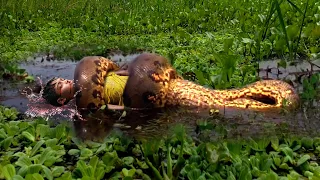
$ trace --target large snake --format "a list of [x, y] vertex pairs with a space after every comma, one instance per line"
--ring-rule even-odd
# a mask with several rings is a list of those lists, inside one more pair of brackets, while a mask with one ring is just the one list
[[[226, 107], [231, 107], [260, 110], [279, 109], [285, 105], [290, 108], [297, 107], [299, 99], [292, 86], [280, 80], [262, 80], [248, 85], [242, 88], [225, 90], [215, 90], [207, 88], [190, 81], [184, 80], [177, 73], [170, 64], [166, 58], [156, 54], [146, 53], [140, 55], [129, 64], [127, 69], [121, 69], [112, 61], [102, 57], [88, 57], [83, 59], [77, 66], [75, 70], [75, 90], [82, 90], [76, 97], [77, 106], [80, 108], [97, 109], [103, 105], [108, 104], [117, 104], [132, 108], [153, 108], [178, 105], [183, 106], [189, 106], [205, 108]], [[123, 92], [123, 105], [118, 98], [112, 102], [108, 98], [105, 90], [108, 85], [106, 79], [110, 78], [108, 75], [111, 71], [120, 72], [115, 74], [125, 75], [128, 78], [120, 82], [126, 85]], [[122, 78], [117, 75], [111, 78]]]

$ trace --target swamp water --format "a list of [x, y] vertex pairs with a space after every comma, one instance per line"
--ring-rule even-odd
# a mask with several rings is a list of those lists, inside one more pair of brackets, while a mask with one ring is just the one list
[[[320, 120], [320, 111], [316, 108], [289, 114], [255, 113], [248, 111], [238, 111], [230, 109], [226, 111], [221, 110], [219, 114], [210, 115], [208, 110], [203, 110], [199, 111], [182, 109], [174, 109], [147, 111], [127, 111], [125, 115], [120, 112], [100, 113], [86, 117], [86, 121], [78, 120], [68, 121], [78, 114], [73, 101], [62, 107], [56, 107], [46, 104], [43, 99], [33, 93], [25, 93], [25, 86], [33, 87], [36, 83], [30, 84], [14, 83], [10, 81], [4, 81], [0, 91], [0, 104], [11, 107], [15, 107], [20, 112], [32, 117], [39, 116], [48, 117], [56, 123], [63, 121], [67, 121], [73, 128], [76, 136], [83, 139], [100, 140], [107, 136], [113, 130], [121, 130], [124, 134], [141, 138], [164, 136], [169, 129], [175, 125], [180, 124], [184, 125], [194, 138], [213, 140], [236, 138], [247, 138], [251, 137], [290, 134], [297, 134], [311, 136], [318, 134], [320, 127], [318, 120]], [[77, 61], [70, 61], [46, 60], [41, 57], [37, 57], [33, 60], [30, 60], [20, 65], [21, 68], [26, 69], [27, 73], [35, 77], [39, 77], [40, 81], [44, 83], [53, 77], [57, 76], [69, 79], [73, 79], [73, 74]], [[268, 77], [274, 79], [278, 77], [282, 78], [290, 76], [290, 80], [294, 79], [294, 73], [300, 73], [311, 68], [306, 64], [289, 67], [275, 71], [263, 72], [267, 68], [275, 69], [277, 65], [276, 61], [265, 61], [260, 64], [260, 70], [259, 77], [265, 77], [268, 72]], [[109, 57], [120, 65], [135, 58], [138, 54], [124, 56], [120, 54], [115, 54]], [[313, 70], [320, 70], [316, 66]], [[295, 88], [299, 89], [297, 83]]]

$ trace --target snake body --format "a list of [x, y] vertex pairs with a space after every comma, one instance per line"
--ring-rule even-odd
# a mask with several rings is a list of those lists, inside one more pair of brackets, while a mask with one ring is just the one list
[[[108, 91], [106, 87], [113, 83], [120, 83], [122, 87], [115, 90], [120, 92], [124, 87], [123, 94], [123, 102], [124, 106], [132, 108], [155, 108], [169, 106], [189, 106], [206, 108], [225, 107], [233, 107], [245, 109], [267, 110], [272, 109], [280, 109], [286, 101], [287, 107], [294, 108], [297, 106], [299, 99], [292, 86], [282, 81], [276, 80], [262, 80], [248, 85], [242, 88], [225, 90], [213, 90], [183, 79], [170, 64], [167, 59], [157, 54], [143, 53], [134, 59], [128, 66], [127, 73], [127, 77], [122, 79], [115, 76], [107, 76], [110, 72], [119, 70], [118, 66], [110, 60], [102, 57], [87, 57], [81, 60], [75, 70], [74, 81], [75, 79], [75, 90], [81, 92], [76, 95], [76, 101], [78, 108], [86, 108], [90, 110], [95, 110], [108, 103], [122, 105], [122, 99], [117, 98], [113, 100], [109, 97]], [[117, 78], [120, 80], [114, 81], [110, 78]]]
[[105, 105], [105, 94], [104, 90], [105, 82], [108, 72], [116, 71], [120, 68], [115, 63], [110, 60], [103, 57], [97, 56], [87, 56], [80, 61], [77, 65], [75, 69], [74, 76], [75, 91], [77, 92], [76, 96], [76, 100], [77, 108], [87, 110], [94, 111], [98, 109], [103, 105]]
[[124, 105], [126, 106], [143, 108], [146, 107], [161, 107], [173, 105], [191, 106], [196, 107], [209, 108], [230, 107], [251, 109], [260, 110], [279, 109], [285, 105], [289, 108], [294, 108], [298, 105], [299, 97], [295, 92], [294, 88], [284, 81], [276, 80], [262, 80], [248, 85], [242, 88], [226, 90], [215, 90], [207, 88], [190, 81], [183, 80], [171, 66], [165, 58], [156, 54], [145, 53], [139, 56], [131, 62], [128, 69], [129, 73], [129, 77], [124, 92]]

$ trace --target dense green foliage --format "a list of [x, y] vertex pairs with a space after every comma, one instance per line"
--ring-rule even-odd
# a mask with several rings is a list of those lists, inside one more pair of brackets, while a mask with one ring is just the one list
[[[240, 81], [235, 78], [231, 84], [236, 86], [250, 82], [255, 79], [250, 76], [254, 75], [257, 61], [275, 56], [292, 58], [295, 54], [303, 57], [316, 58], [319, 54], [320, 21], [319, 10], [320, 4], [315, 0], [304, 1], [300, 0], [291, 1], [267, 0], [261, 1], [227, 0], [216, 2], [202, 0], [198, 1], [142, 1], [138, 0], [130, 1], [67, 1], [61, 0], [40, 2], [32, 0], [26, 1], [1, 1], [0, 21], [2, 25], [0, 29], [1, 34], [0, 41], [0, 61], [5, 62], [22, 59], [36, 52], [53, 52], [59, 57], [71, 56], [79, 59], [84, 56], [93, 54], [105, 55], [113, 49], [119, 49], [127, 53], [142, 50], [155, 51], [171, 59], [180, 72], [193, 71], [200, 71], [204, 73], [209, 81], [204, 84], [214, 83], [217, 87], [230, 87], [229, 82], [234, 72], [243, 76], [248, 74], [251, 78]], [[235, 72], [233, 68], [241, 64], [242, 72]], [[223, 59], [232, 59], [231, 63], [225, 65]], [[224, 74], [223, 77], [213, 77], [218, 74]]]
[[[204, 141], [195, 143], [182, 126], [175, 127], [172, 134], [168, 134], [165, 138], [146, 141], [137, 141], [131, 138], [114, 133], [105, 138], [103, 142], [81, 141], [73, 136], [71, 130], [68, 126], [61, 124], [55, 127], [51, 127], [48, 122], [40, 118], [30, 121], [15, 121], [17, 113], [14, 109], [0, 107], [0, 178], [13, 179], [94, 179], [108, 178], [115, 179], [123, 178], [128, 179], [140, 178], [145, 179], [188, 179], [192, 180], [201, 179], [274, 179], [293, 180], [305, 177], [312, 179], [320, 179], [320, 168], [318, 161], [320, 150], [320, 138], [298, 137], [285, 138], [271, 137], [259, 139], [250, 138], [246, 141], [234, 140], [211, 142]], [[209, 129], [210, 123], [201, 129]]]
[[[131, 53], [143, 51], [152, 51], [168, 57], [180, 73], [192, 72], [196, 75], [198, 83], [218, 88], [226, 88], [240, 86], [256, 80], [257, 65], [259, 61], [275, 57], [287, 60], [306, 58], [312, 60], [320, 57], [320, 4], [318, 0], [223, 0], [219, 1], [199, 0], [123, 0], [119, 1], [67, 0], [49, 0], [45, 1], [29, 0], [22, 1], [14, 0], [0, 0], [0, 74], [15, 74], [17, 79], [24, 77], [25, 71], [16, 64], [37, 52], [53, 54], [58, 58], [72, 58], [78, 60], [87, 55], [107, 55], [114, 50], [120, 50], [125, 53]], [[41, 118], [18, 120], [18, 113], [13, 109], [0, 106], [0, 179], [98, 179], [102, 178], [147, 179], [278, 179], [289, 180], [305, 178], [320, 179], [319, 155], [320, 151], [320, 137], [275, 137], [265, 139], [231, 140], [212, 142], [195, 140], [185, 133], [183, 127], [176, 127], [173, 133], [164, 138], [151, 141], [140, 141], [115, 133], [107, 137], [103, 142], [81, 141], [75, 137], [70, 126], [63, 124], [55, 126]], [[311, 103], [319, 96], [320, 74], [315, 74], [303, 80], [303, 91], [301, 98]], [[205, 131], [214, 131], [212, 122], [200, 127]], [[32, 81], [32, 77], [28, 76], [25, 80]]]

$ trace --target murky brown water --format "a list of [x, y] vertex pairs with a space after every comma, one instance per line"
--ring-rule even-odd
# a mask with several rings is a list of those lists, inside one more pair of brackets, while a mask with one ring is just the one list
[[[309, 108], [297, 113], [290, 113], [286, 114], [272, 113], [265, 114], [246, 111], [239, 111], [230, 109], [225, 112], [222, 110], [219, 115], [209, 115], [209, 110], [204, 110], [198, 111], [182, 109], [170, 109], [165, 110], [143, 111], [128, 111], [124, 117], [119, 112], [110, 114], [99, 113], [94, 116], [86, 117], [87, 121], [74, 121], [70, 122], [74, 127], [76, 135], [82, 138], [95, 140], [102, 139], [113, 130], [117, 129], [128, 135], [142, 138], [164, 136], [169, 129], [177, 123], [181, 123], [186, 126], [190, 133], [196, 138], [211, 140], [242, 137], [240, 138], [289, 134], [304, 134], [312, 136], [318, 134], [320, 127], [318, 121], [320, 121], [320, 108]], [[36, 77], [40, 77], [43, 83], [55, 76], [59, 76], [64, 78], [73, 79], [73, 74], [77, 61], [73, 61], [43, 60], [42, 57], [38, 57], [33, 60], [26, 63], [21, 64], [21, 68], [26, 69], [29, 75]], [[0, 104], [16, 108], [21, 112], [25, 112], [28, 108], [29, 100], [23, 95], [21, 95], [21, 91], [26, 85], [21, 83], [15, 83], [8, 81], [2, 81], [3, 85], [0, 90]], [[299, 66], [291, 66], [285, 69], [284, 68], [274, 69], [268, 72], [268, 78], [278, 79], [279, 78], [289, 78], [293, 81], [296, 73], [312, 69], [308, 64], [304, 63]], [[135, 58], [139, 54], [135, 54], [126, 56], [116, 54], [109, 57], [120, 64]], [[277, 68], [277, 61], [265, 61], [260, 64], [260, 69]], [[266, 76], [266, 73], [262, 69], [259, 73], [260, 77]], [[320, 70], [317, 66], [312, 70]], [[27, 86], [33, 87], [34, 83]]]

